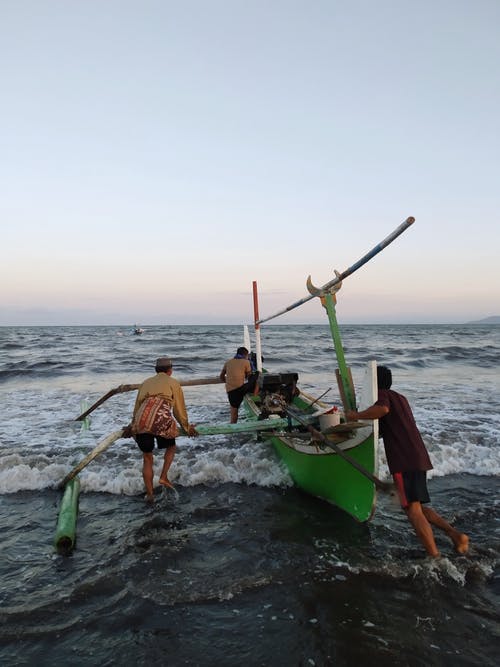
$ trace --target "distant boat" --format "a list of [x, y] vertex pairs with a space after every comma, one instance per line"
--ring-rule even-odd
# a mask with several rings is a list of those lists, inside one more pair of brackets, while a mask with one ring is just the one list
[[140, 335], [144, 333], [145, 331], [145, 330], [136, 324], [135, 326], [134, 324], [134, 332], [133, 330], [134, 335]]

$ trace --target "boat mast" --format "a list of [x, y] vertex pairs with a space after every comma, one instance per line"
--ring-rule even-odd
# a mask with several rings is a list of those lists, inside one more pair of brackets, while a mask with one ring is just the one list
[[344, 410], [356, 410], [356, 401], [354, 387], [350, 370], [346, 362], [338, 324], [337, 320], [335, 307], [336, 299], [335, 293], [340, 288], [340, 284], [334, 291], [334, 288], [320, 297], [321, 301], [327, 312], [333, 342], [338, 364], [338, 371], [339, 389], [342, 395], [342, 399]]
[[257, 370], [262, 373], [262, 365], [261, 342], [260, 331], [258, 298], [257, 283], [256, 281], [253, 281], [253, 294], [254, 316], [255, 335], [256, 351], [256, 360]]

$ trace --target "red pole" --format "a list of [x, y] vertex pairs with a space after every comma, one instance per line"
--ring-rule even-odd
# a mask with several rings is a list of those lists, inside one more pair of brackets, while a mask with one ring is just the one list
[[252, 286], [253, 284], [253, 296], [254, 314], [254, 318], [255, 328], [258, 329], [260, 328], [259, 321], [259, 310], [258, 301], [257, 282], [253, 280]]

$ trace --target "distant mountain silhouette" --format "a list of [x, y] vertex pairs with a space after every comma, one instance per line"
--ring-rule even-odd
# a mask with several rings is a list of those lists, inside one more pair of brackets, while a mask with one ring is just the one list
[[493, 316], [487, 317], [482, 319], [469, 322], [469, 323], [488, 324], [500, 324], [500, 316], [496, 315], [498, 316]]

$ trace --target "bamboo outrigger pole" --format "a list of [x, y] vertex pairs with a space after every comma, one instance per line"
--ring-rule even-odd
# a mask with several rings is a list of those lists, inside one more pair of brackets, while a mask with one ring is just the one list
[[56, 532], [54, 542], [55, 547], [60, 553], [67, 554], [73, 549], [76, 538], [76, 526], [78, 510], [78, 500], [80, 488], [80, 482], [78, 477], [70, 480], [66, 486], [61, 505], [56, 528]]
[[337, 273], [335, 278], [328, 282], [320, 288], [313, 288], [316, 293], [312, 293], [293, 303], [289, 306], [266, 318], [259, 319], [255, 322], [256, 326], [282, 315], [304, 304], [313, 298], [329, 291], [361, 267], [387, 246], [406, 230], [416, 219], [412, 217], [409, 217], [387, 237], [350, 267], [340, 274]]

